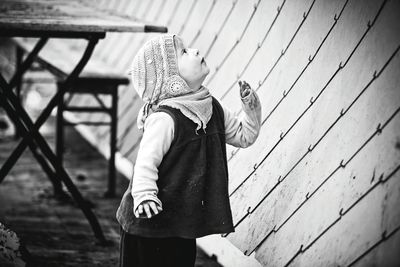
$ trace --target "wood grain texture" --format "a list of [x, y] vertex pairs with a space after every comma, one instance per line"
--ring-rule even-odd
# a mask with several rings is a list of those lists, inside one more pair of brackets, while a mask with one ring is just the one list
[[[149, 25], [139, 21], [129, 20], [129, 19], [114, 15], [83, 5], [76, 1], [44, 0], [39, 1], [27, 0], [5, 0], [0, 2], [0, 30], [18, 30], [41, 31], [80, 32], [141, 32], [148, 31]], [[160, 26], [161, 27], [154, 30], [165, 31], [165, 27]]]

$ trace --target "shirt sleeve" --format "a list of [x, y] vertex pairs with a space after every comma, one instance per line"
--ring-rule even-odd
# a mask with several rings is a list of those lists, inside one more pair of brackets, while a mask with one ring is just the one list
[[261, 105], [258, 96], [252, 88], [250, 94], [243, 98], [241, 98], [243, 111], [245, 111], [239, 116], [238, 116], [227, 108], [221, 104], [224, 112], [224, 118], [226, 142], [227, 143], [236, 147], [240, 147], [244, 148], [249, 146], [255, 142], [258, 136], [261, 126]]
[[157, 203], [161, 208], [163, 203], [157, 198], [158, 190], [156, 182], [158, 179], [158, 168], [164, 156], [168, 152], [174, 137], [174, 122], [171, 116], [164, 112], [155, 112], [148, 117], [145, 122], [143, 135], [138, 152], [134, 170], [131, 193], [134, 200], [134, 210], [135, 214], [140, 203], [144, 201], [151, 200]]

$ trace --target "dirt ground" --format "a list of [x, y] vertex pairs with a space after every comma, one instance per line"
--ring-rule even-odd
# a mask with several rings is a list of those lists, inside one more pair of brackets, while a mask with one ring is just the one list
[[[18, 234], [29, 252], [32, 265], [41, 267], [52, 266], [62, 267], [71, 266], [118, 266], [119, 252], [119, 226], [115, 218], [115, 213], [121, 197], [127, 186], [127, 179], [119, 174], [117, 178], [117, 197], [111, 199], [103, 197], [107, 184], [107, 161], [85, 140], [71, 127], [66, 129], [66, 149], [64, 165], [71, 177], [83, 196], [91, 203], [106, 237], [111, 243], [107, 246], [98, 245], [88, 223], [80, 209], [72, 201], [63, 201], [55, 199], [52, 194], [52, 185], [29, 150], [26, 150], [10, 173], [0, 185], [0, 221]], [[12, 137], [2, 135], [0, 139], [0, 167], [19, 142]], [[54, 116], [40, 129], [47, 141], [54, 147]], [[206, 256], [199, 248], [196, 266], [221, 266], [212, 259]]]

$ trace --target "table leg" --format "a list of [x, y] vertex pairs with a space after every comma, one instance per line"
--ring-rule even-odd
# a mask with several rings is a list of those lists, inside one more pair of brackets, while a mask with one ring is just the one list
[[[29, 142], [28, 144], [30, 149], [31, 149], [33, 155], [40, 165], [43, 170], [49, 178], [51, 183], [52, 183], [54, 189], [54, 193], [57, 198], [66, 198], [68, 197], [64, 191], [62, 189], [60, 180], [56, 177], [56, 173], [55, 172], [49, 165], [45, 158], [39, 151], [37, 145], [33, 142]], [[1, 106], [5, 107], [6, 103], [5, 102], [6, 100], [5, 95], [4, 97], [0, 91], [0, 106]], [[17, 123], [15, 124], [14, 124], [19, 133], [23, 132], [23, 129], [20, 129], [21, 125]], [[0, 178], [0, 183], [4, 180], [5, 176], [6, 175], [1, 175]], [[8, 111], [6, 108], [5, 110], [7, 114], [11, 119], [12, 116]], [[8, 166], [12, 166], [9, 162]], [[2, 169], [1, 171], [6, 171]], [[8, 172], [10, 170], [7, 170], [7, 174]], [[9, 160], [8, 158], [7, 161]]]
[[[20, 86], [23, 75], [29, 68], [41, 50], [47, 42], [49, 38], [41, 38], [26, 58], [24, 62], [22, 62], [22, 56], [20, 52], [17, 65], [17, 71], [11, 79], [9, 85], [3, 80], [2, 87], [9, 87], [11, 91], [15, 86], [19, 87]], [[41, 166], [50, 179], [53, 185], [55, 192], [60, 193], [62, 192], [61, 185], [60, 181], [56, 178], [55, 174], [44, 159], [38, 152], [37, 148], [34, 144], [31, 148], [33, 154], [38, 161]], [[1, 183], [25, 149], [27, 147], [18, 146], [11, 155], [6, 161], [3, 165], [0, 170], [0, 181]], [[16, 131], [18, 133], [20, 128], [15, 125]], [[18, 94], [18, 87], [17, 89], [17, 96]], [[20, 99], [18, 96], [18, 102]]]
[[115, 197], [116, 193], [116, 173], [115, 164], [116, 144], [117, 135], [118, 105], [118, 85], [112, 93], [112, 101], [110, 115], [111, 119], [110, 128], [110, 150], [109, 167], [108, 188], [106, 194], [105, 192], [105, 197]]
[[[57, 92], [50, 101], [47, 106], [42, 112], [35, 123], [32, 130], [37, 132], [50, 115], [52, 111], [57, 105], [61, 98], [64, 94], [66, 90], [73, 82], [78, 76], [86, 64], [90, 57], [99, 38], [91, 38], [81, 59], [77, 65]], [[6, 89], [6, 92], [11, 91], [12, 89], [17, 83], [19, 79], [22, 75], [29, 67], [32, 63], [41, 49], [45, 44], [47, 42], [47, 38], [42, 38], [35, 47], [22, 64], [18, 72], [14, 75]], [[26, 136], [21, 135], [22, 139], [0, 170], [0, 179], [5, 176], [6, 176], [9, 171], [26, 148], [27, 144], [26, 140]], [[25, 119], [29, 118], [25, 111], [20, 115], [24, 115]]]
[[[38, 131], [41, 125], [44, 123], [51, 113], [52, 109], [56, 106], [59, 99], [68, 87], [72, 84], [84, 67], [91, 55], [98, 40], [98, 38], [90, 38], [84, 54], [72, 73], [68, 76], [66, 81], [63, 86], [50, 101], [39, 117], [34, 125], [32, 121], [26, 112], [21, 106], [17, 98], [12, 91], [13, 79], [8, 85], [0, 74], [1, 82], [0, 89], [2, 90], [2, 94], [6, 97], [5, 106], [15, 123], [24, 131], [21, 135], [23, 138], [18, 146], [23, 151], [31, 138], [36, 141], [39, 147], [57, 173], [60, 174], [60, 178], [64, 183], [81, 209], [88, 220], [97, 238], [102, 242], [106, 241], [100, 226], [95, 215], [87, 205], [79, 191], [75, 186], [43, 137]], [[18, 159], [19, 155], [15, 158]]]
[[6, 94], [3, 88], [3, 82], [1, 82], [0, 87], [0, 96], [2, 99], [3, 105], [7, 113], [20, 130], [22, 135], [27, 136], [25, 140], [29, 143], [35, 141], [43, 152], [49, 162], [59, 175], [59, 177], [64, 183], [74, 199], [78, 205], [81, 209], [88, 220], [94, 232], [96, 237], [102, 242], [106, 241], [100, 226], [97, 219], [95, 215], [85, 201], [79, 191], [75, 186], [64, 169], [62, 167], [53, 153], [51, 149], [43, 137], [38, 131], [33, 131], [30, 133], [34, 136], [28, 135], [30, 128], [32, 131], [33, 122], [28, 122], [25, 127], [19, 117], [19, 108], [14, 106], [15, 102]]
[[10, 81], [9, 84], [10, 89], [14, 88], [17, 84], [21, 82], [21, 78], [26, 71], [30, 68], [33, 62], [34, 61], [41, 50], [47, 42], [49, 38], [41, 38], [27, 57], [18, 67], [18, 69]]

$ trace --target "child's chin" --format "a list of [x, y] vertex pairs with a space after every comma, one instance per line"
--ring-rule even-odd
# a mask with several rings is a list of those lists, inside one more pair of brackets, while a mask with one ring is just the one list
[[208, 75], [210, 71], [208, 69], [206, 73], [205, 71], [204, 73], [201, 80], [202, 80], [203, 83], [204, 81]]
[[210, 72], [210, 70], [208, 66], [207, 65], [204, 69], [204, 77], [206, 77]]

